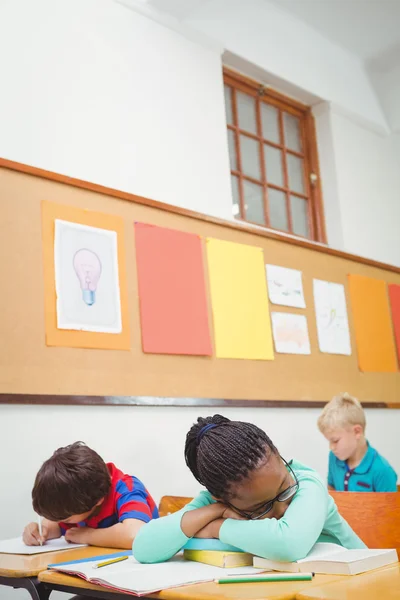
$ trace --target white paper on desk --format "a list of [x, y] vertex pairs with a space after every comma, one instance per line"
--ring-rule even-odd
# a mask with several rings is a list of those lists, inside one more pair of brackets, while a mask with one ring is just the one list
[[84, 562], [71, 564], [55, 565], [50, 567], [56, 571], [79, 575], [92, 583], [140, 596], [166, 589], [197, 583], [211, 581], [229, 576], [253, 575], [265, 571], [265, 569], [257, 569], [253, 567], [222, 568], [185, 560], [181, 554], [166, 562], [153, 564], [140, 564], [131, 556], [125, 561], [98, 569], [95, 567], [97, 561]]
[[344, 286], [341, 284], [315, 279], [313, 281], [314, 298], [319, 346], [321, 352], [325, 353], [347, 355], [351, 355], [351, 345]]
[[29, 546], [25, 545], [21, 537], [5, 540], [0, 540], [0, 553], [15, 554], [23, 554], [30, 555], [56, 551], [73, 549], [86, 546], [86, 544], [76, 544], [67, 542], [63, 536], [59, 538], [46, 541], [43, 546]]

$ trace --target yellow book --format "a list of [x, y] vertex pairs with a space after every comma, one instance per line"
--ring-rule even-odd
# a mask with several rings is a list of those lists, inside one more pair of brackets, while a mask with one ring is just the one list
[[253, 555], [248, 553], [240, 552], [206, 550], [205, 550], [184, 550], [184, 559], [219, 567], [228, 568], [247, 566], [253, 566]]

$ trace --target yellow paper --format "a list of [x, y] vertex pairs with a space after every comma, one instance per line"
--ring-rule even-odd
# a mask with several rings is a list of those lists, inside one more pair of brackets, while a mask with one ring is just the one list
[[209, 238], [207, 242], [207, 251], [215, 340], [216, 356], [221, 358], [274, 360], [273, 347], [263, 252], [261, 248]]
[[[65, 206], [50, 202], [42, 201], [42, 226], [44, 273], [45, 301], [46, 343], [49, 346], [129, 350], [130, 345], [127, 292], [125, 273], [124, 238], [124, 223], [122, 218], [111, 215], [89, 211], [69, 206]], [[54, 231], [56, 218], [67, 221], [114, 231], [118, 233], [118, 257], [122, 331], [118, 334], [58, 329], [57, 324], [55, 277], [54, 252]]]
[[371, 278], [358, 275], [349, 275], [349, 287], [357, 347], [359, 367], [362, 372], [397, 372], [397, 365], [395, 347], [390, 314], [386, 282]]

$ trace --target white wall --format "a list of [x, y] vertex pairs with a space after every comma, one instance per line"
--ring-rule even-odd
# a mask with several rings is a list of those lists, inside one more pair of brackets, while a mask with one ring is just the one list
[[332, 114], [332, 133], [337, 176], [337, 185], [345, 250], [378, 260], [400, 266], [400, 248], [399, 235], [400, 213], [400, 133], [384, 136], [367, 129], [339, 114]]
[[[187, 39], [108, 0], [3, 0], [0, 4], [0, 55], [7, 58], [0, 63], [0, 156], [208, 213], [230, 218], [231, 206], [220, 58], [218, 54]], [[58, 407], [0, 406], [0, 475], [8, 490], [0, 495], [0, 537], [19, 534], [25, 521], [31, 518], [30, 491], [35, 472], [55, 448], [81, 438], [93, 446], [106, 458], [143, 478], [157, 500], [163, 493], [194, 494], [198, 487], [184, 465], [183, 444], [186, 431], [197, 416], [219, 411], [192, 408]], [[337, 188], [334, 197], [343, 196], [335, 218], [341, 218], [345, 244], [352, 243], [352, 251], [396, 262], [397, 251], [390, 240], [398, 213], [397, 177], [380, 159], [381, 148], [389, 159], [389, 145], [362, 129], [332, 115], [332, 130], [325, 130], [327, 163], [334, 150]], [[263, 426], [287, 458], [295, 456], [326, 474], [327, 447], [315, 424], [317, 409], [223, 409], [223, 413], [229, 417], [252, 421]], [[400, 472], [399, 432], [400, 412], [372, 410], [367, 413], [369, 438]], [[363, 204], [368, 206], [368, 230], [364, 224], [354, 232], [354, 215]], [[377, 225], [372, 244], [375, 199], [380, 201], [382, 226]], [[363, 152], [353, 168], [350, 160], [361, 145]], [[0, 589], [0, 599], [11, 594]], [[311, 81], [304, 77], [303, 88]], [[398, 150], [398, 142], [389, 142]], [[368, 110], [374, 110], [371, 100]]]
[[110, 0], [2, 0], [0, 6], [0, 72], [0, 156], [155, 199], [219, 216], [231, 213], [230, 183], [226, 175], [229, 168], [221, 81], [221, 62], [218, 52], [204, 48]]

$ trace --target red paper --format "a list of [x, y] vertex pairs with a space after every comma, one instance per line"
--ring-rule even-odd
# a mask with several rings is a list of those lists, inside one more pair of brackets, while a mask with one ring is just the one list
[[135, 223], [135, 233], [143, 351], [149, 353], [197, 355], [212, 355], [212, 350], [207, 307], [202, 245], [200, 237], [196, 235], [141, 223]]
[[398, 360], [400, 365], [400, 285], [394, 284], [389, 284], [389, 295], [391, 307], [393, 325], [397, 351]]

